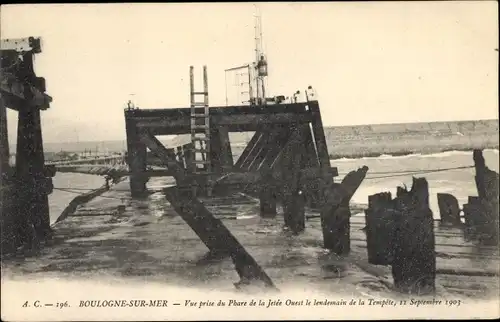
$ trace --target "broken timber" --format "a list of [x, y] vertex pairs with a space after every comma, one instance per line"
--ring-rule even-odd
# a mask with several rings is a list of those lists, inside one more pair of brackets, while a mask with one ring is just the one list
[[346, 255], [350, 250], [350, 219], [349, 202], [355, 192], [362, 182], [369, 168], [365, 166], [356, 171], [352, 171], [345, 176], [341, 184], [337, 184], [329, 183], [324, 185], [323, 190], [324, 205], [321, 210], [321, 221], [323, 233], [324, 247], [331, 250], [340, 255]]
[[[225, 255], [230, 255], [237, 272], [241, 279], [241, 283], [247, 283], [253, 280], [260, 280], [268, 287], [275, 288], [273, 282], [252, 257], [224, 225], [219, 219], [215, 218], [211, 212], [202, 204], [190, 190], [171, 187], [164, 190], [165, 195], [176, 211], [193, 230], [209, 249], [212, 254]], [[188, 177], [186, 172], [175, 158], [175, 154], [174, 150], [167, 150], [152, 134], [143, 131], [140, 135], [140, 140], [154, 153], [162, 160], [164, 161], [166, 166], [171, 169], [178, 185], [182, 186], [186, 186]]]
[[392, 265], [392, 271], [395, 287], [401, 292], [415, 294], [427, 294], [435, 292], [436, 263], [434, 229], [432, 212], [429, 207], [428, 184], [424, 178], [413, 178], [413, 184], [410, 192], [398, 186], [397, 197], [391, 200], [391, 193], [380, 193], [369, 197], [369, 207], [366, 211], [366, 230], [368, 255], [369, 263], [377, 265]]
[[478, 150], [474, 150], [473, 155], [476, 173], [475, 180], [478, 193], [477, 197], [470, 196], [467, 204], [463, 206], [465, 225], [465, 236], [469, 239], [476, 240], [485, 245], [498, 245], [499, 239], [499, 202], [498, 195], [499, 174], [491, 170], [486, 166], [482, 151]]

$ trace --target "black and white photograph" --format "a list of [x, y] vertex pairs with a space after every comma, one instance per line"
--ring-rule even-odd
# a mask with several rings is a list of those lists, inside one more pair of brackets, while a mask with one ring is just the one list
[[0, 6], [0, 175], [1, 321], [325, 320], [463, 319], [500, 318], [498, 43], [498, 2], [490, 1], [334, 1], [330, 2], [289, 2], [13, 4]]

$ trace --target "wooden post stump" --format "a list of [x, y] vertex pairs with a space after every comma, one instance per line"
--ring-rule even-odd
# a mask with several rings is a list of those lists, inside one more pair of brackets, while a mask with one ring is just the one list
[[[328, 186], [325, 182], [323, 187], [324, 199], [323, 206], [321, 212], [321, 219], [323, 234], [324, 247], [331, 250], [340, 255], [344, 255], [348, 253], [350, 249], [349, 244], [350, 225], [347, 223], [350, 219], [350, 212], [346, 210], [352, 197], [362, 182], [369, 168], [365, 166], [355, 171], [352, 171], [346, 175], [340, 184], [333, 184], [330, 176]], [[328, 180], [325, 178], [324, 182]]]
[[365, 218], [366, 224], [365, 231], [367, 240], [368, 262], [375, 265], [391, 265], [393, 258], [393, 236], [395, 229], [394, 214], [390, 210], [394, 208], [390, 191], [369, 196], [369, 205], [365, 212]]
[[267, 218], [272, 218], [277, 215], [276, 206], [277, 206], [276, 185], [271, 171], [267, 171], [263, 173], [261, 182], [260, 199], [260, 213], [262, 217]]
[[428, 184], [425, 178], [414, 178], [413, 181], [412, 189], [406, 193], [402, 193], [395, 201], [395, 210], [394, 215], [396, 223], [394, 233], [392, 271], [395, 286], [400, 292], [415, 294], [427, 294], [435, 292], [436, 261], [435, 252], [434, 221], [428, 202]]
[[457, 226], [461, 226], [460, 214], [460, 210], [459, 206], [458, 201], [453, 195], [446, 193], [438, 193], [437, 196], [440, 213], [440, 223], [444, 225]]
[[498, 194], [499, 174], [491, 170], [486, 166], [482, 151], [474, 150], [473, 155], [476, 173], [475, 180], [478, 193], [478, 197], [469, 197], [468, 204], [464, 204], [464, 214], [466, 226], [465, 235], [466, 239], [476, 240], [485, 245], [498, 245], [499, 239], [499, 230], [500, 226], [499, 217], [499, 203]]

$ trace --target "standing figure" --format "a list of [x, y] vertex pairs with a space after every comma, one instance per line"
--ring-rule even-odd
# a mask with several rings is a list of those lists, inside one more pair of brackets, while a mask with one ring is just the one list
[[314, 89], [313, 89], [311, 85], [309, 85], [306, 91], [306, 100], [309, 101], [313, 101], [317, 100], [316, 94]]
[[293, 103], [298, 103], [296, 102], [300, 101], [300, 90], [297, 90], [293, 95]]

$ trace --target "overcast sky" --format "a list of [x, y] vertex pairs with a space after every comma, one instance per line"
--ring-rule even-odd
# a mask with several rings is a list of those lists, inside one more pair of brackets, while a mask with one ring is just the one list
[[[498, 28], [497, 2], [457, 2], [266, 3], [259, 5], [262, 15], [264, 45], [269, 63], [269, 90], [271, 94], [288, 94], [311, 85], [317, 90], [325, 126], [379, 123], [485, 119], [498, 118]], [[130, 97], [141, 108], [187, 107], [189, 103], [189, 65], [195, 65], [201, 79], [201, 65], [208, 65], [210, 105], [225, 105], [225, 69], [253, 61], [254, 55], [254, 10], [252, 4], [164, 4], [18, 5], [1, 6], [1, 38], [40, 36], [43, 40], [43, 52], [36, 57], [36, 73], [46, 78], [48, 92], [54, 99], [50, 110], [43, 112], [43, 135], [46, 142], [121, 139], [125, 137], [123, 108]], [[15, 134], [15, 113], [9, 112], [9, 133]]]

